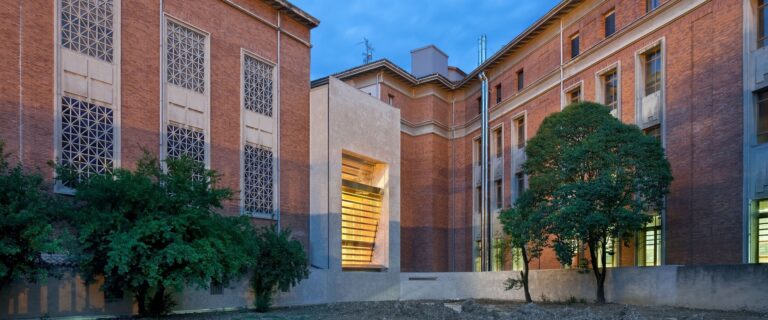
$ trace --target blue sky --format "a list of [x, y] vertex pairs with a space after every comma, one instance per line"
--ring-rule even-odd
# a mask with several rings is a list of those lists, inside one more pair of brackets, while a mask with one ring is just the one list
[[433, 43], [449, 55], [449, 64], [456, 66], [469, 73], [477, 64], [477, 38], [484, 33], [488, 36], [488, 56], [490, 56], [557, 4], [558, 0], [389, 0], [292, 0], [291, 2], [321, 20], [320, 26], [312, 30], [312, 48], [311, 78], [314, 79], [341, 71], [362, 64], [364, 47], [362, 42], [367, 37], [375, 49], [373, 56], [374, 60], [386, 58], [410, 71], [410, 50]]

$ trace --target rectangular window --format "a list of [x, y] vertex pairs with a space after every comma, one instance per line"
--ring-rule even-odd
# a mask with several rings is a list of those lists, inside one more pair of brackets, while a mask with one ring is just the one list
[[481, 166], [482, 156], [482, 144], [480, 139], [476, 139], [474, 142], [475, 148], [475, 165], [477, 166]]
[[482, 205], [482, 188], [480, 187], [476, 187], [476, 192], [475, 190], [476, 198], [476, 211], [477, 213], [481, 213], [482, 211], [481, 207]]
[[760, 144], [764, 143], [768, 143], [768, 91], [764, 91], [759, 93], [757, 97], [757, 122], [756, 126], [757, 134], [757, 143]]
[[644, 81], [645, 95], [648, 96], [661, 90], [662, 81], [662, 73], [661, 52], [661, 48], [656, 48], [645, 54], [643, 63], [644, 71]]
[[574, 58], [580, 54], [580, 38], [578, 33], [570, 38], [571, 50], [571, 58]]
[[342, 177], [341, 194], [341, 229], [342, 267], [350, 267], [370, 265], [373, 261], [374, 250], [379, 248], [374, 248], [381, 214], [383, 191], [374, 185], [374, 176], [376, 164], [352, 155], [342, 154], [342, 164], [341, 173]]
[[515, 121], [516, 125], [517, 133], [517, 145], [518, 149], [520, 149], [524, 148], [526, 143], [525, 136], [525, 119], [526, 118], [522, 117]]
[[169, 20], [167, 24], [166, 43], [166, 51], [167, 55], [166, 60], [167, 79], [168, 83], [199, 93], [205, 93], [206, 41], [206, 36], [180, 24]]
[[210, 284], [210, 295], [222, 295], [223, 293], [223, 285], [222, 283], [218, 281], [212, 280]]
[[499, 84], [495, 86], [496, 96], [496, 102], [497, 104], [501, 102], [502, 100], [502, 86], [503, 85]]
[[605, 15], [604, 22], [604, 26], [605, 36], [606, 38], [614, 34], [616, 30], [615, 17], [615, 13], [616, 12], [612, 11]]
[[390, 106], [394, 106], [394, 102], [395, 98], [394, 95], [390, 94], [388, 94], [388, 103]]
[[611, 113], [615, 116], [618, 116], [619, 93], [618, 90], [618, 76], [616, 70], [612, 70], [602, 76], [603, 88], [603, 103], [611, 109]]
[[581, 86], [579, 86], [567, 93], [567, 100], [568, 104], [572, 104], [577, 103], [581, 101]]
[[183, 156], [185, 156], [201, 164], [205, 164], [205, 135], [203, 131], [197, 128], [189, 127], [174, 123], [169, 123], [166, 128], [167, 138], [167, 156], [172, 159], [177, 159]]
[[524, 71], [525, 70], [521, 69], [516, 73], [517, 79], [517, 88], [518, 92], [523, 90], [524, 86]]
[[248, 215], [264, 215], [271, 216], [275, 210], [273, 204], [274, 200], [273, 182], [274, 168], [273, 152], [268, 148], [261, 146], [250, 144], [246, 144], [244, 148], [244, 166], [243, 195], [244, 213]]
[[[61, 164], [75, 172], [80, 180], [95, 174], [104, 174], [112, 172], [114, 164], [114, 111], [109, 108], [68, 97], [62, 97], [61, 106]], [[65, 186], [70, 186], [71, 182], [65, 182]]]
[[[617, 239], [612, 238], [608, 238], [606, 242], [606, 251], [605, 253], [606, 267], [617, 267], [619, 258], [618, 254], [620, 241]], [[598, 265], [602, 266], [602, 249], [600, 248], [597, 255], [598, 259]]]
[[637, 249], [638, 253], [638, 264], [641, 266], [656, 266], [661, 265], [661, 247], [662, 243], [661, 228], [661, 216], [658, 214], [654, 214], [652, 220], [643, 229], [638, 236], [638, 245]]
[[495, 198], [495, 208], [500, 210], [503, 206], [503, 185], [502, 180], [499, 179], [494, 182]]
[[112, 62], [113, 58], [113, 0], [92, 1], [86, 0], [62, 0], [61, 5], [61, 41], [62, 47], [108, 62]]
[[515, 176], [515, 184], [517, 196], [519, 196], [525, 189], [525, 177], [523, 172], [517, 172]]
[[656, 9], [660, 4], [660, 0], [646, 0], [646, 12], [650, 12]]
[[495, 150], [495, 155], [497, 158], [501, 158], [503, 154], [503, 139], [502, 130], [500, 129], [496, 129], [495, 131], [494, 129]]
[[477, 98], [477, 106], [478, 114], [482, 114], [482, 96], [481, 96]]
[[756, 236], [757, 243], [756, 247], [757, 253], [757, 263], [768, 263], [768, 200], [762, 200], [758, 202], [757, 219], [757, 238]]
[[768, 16], [768, 1], [764, 0], [758, 0], [758, 17], [757, 21], [758, 25], [758, 49], [768, 45], [768, 20], [766, 20], [766, 16]]
[[268, 117], [272, 117], [273, 111], [273, 67], [270, 65], [250, 56], [245, 55], [243, 69], [243, 89], [244, 109], [261, 114]]

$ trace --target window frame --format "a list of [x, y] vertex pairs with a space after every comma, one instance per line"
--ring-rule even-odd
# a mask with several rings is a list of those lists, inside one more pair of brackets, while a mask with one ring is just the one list
[[577, 32], [569, 37], [570, 55], [570, 59], [574, 59], [580, 55], [580, 33]]
[[621, 62], [618, 61], [596, 72], [595, 77], [596, 86], [595, 87], [596, 100], [603, 104], [608, 105], [606, 102], [606, 83], [607, 85], [606, 76], [614, 72], [616, 79], [616, 111], [615, 116], [619, 119], [621, 119], [622, 110], [621, 95], [622, 91], [621, 80]]
[[[752, 228], [754, 235], [750, 245], [754, 246], [751, 253], [750, 252], [752, 262], [759, 264], [768, 264], [768, 255], [764, 256], [760, 256], [760, 250], [761, 242], [767, 242], [765, 241], [761, 241], [761, 232], [763, 236], [768, 235], [768, 222], [765, 222], [766, 226], [761, 226], [761, 220], [765, 219], [768, 220], [768, 211], [764, 212], [760, 212], [760, 205], [762, 201], [768, 203], [768, 199], [758, 199], [754, 201], [754, 216], [753, 221], [754, 225]], [[761, 257], [766, 259], [761, 262]]]
[[[606, 13], [603, 17], [604, 23], [604, 37], [607, 38], [611, 36], [616, 33], [616, 20], [615, 9], [611, 9], [610, 11]], [[611, 28], [609, 33], [609, 17], [611, 22], [610, 26]]]
[[516, 72], [517, 90], [518, 92], [522, 91], [525, 87], [524, 81], [525, 83], [525, 78], [524, 69], [522, 68]]
[[495, 86], [496, 100], [496, 104], [497, 104], [501, 103], [502, 99], [502, 85], [503, 84], [499, 83]]
[[[666, 108], [666, 52], [665, 37], [661, 37], [636, 51], [634, 57], [635, 70], [643, 70], [643, 72], [635, 72], [634, 86], [635, 112], [635, 124], [644, 129], [653, 126], [657, 124], [661, 124], [662, 136], [663, 138], [666, 127], [664, 123]], [[658, 49], [660, 53], [660, 69], [659, 94], [659, 112], [657, 120], [646, 122], [642, 115], [643, 109], [638, 106], [642, 106], [643, 99], [647, 97], [646, 90], [645, 60], [648, 53]], [[664, 138], [661, 145], [665, 146]]]
[[[768, 89], [764, 89], [755, 93], [755, 109], [754, 113], [755, 117], [755, 132], [754, 134], [755, 144], [758, 145], [768, 144]], [[765, 126], [764, 131], [760, 132], [760, 126], [761, 118], [760, 120], [761, 110], [761, 102], [764, 103], [763, 107], [765, 112], [764, 117], [765, 117], [764, 121], [766, 122]]]
[[583, 88], [584, 81], [580, 79], [579, 81], [565, 88], [561, 94], [561, 111], [565, 107], [571, 104], [571, 96], [574, 92], [578, 90], [579, 94], [579, 98], [577, 102], [584, 102], [584, 92]]

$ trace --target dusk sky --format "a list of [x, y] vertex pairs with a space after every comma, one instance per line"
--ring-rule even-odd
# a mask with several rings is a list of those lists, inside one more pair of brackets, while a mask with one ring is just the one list
[[311, 79], [326, 76], [362, 64], [364, 48], [363, 39], [367, 38], [374, 47], [373, 60], [387, 58], [410, 72], [410, 51], [432, 43], [449, 55], [449, 65], [457, 66], [467, 73], [477, 66], [477, 40], [484, 32], [488, 38], [488, 56], [490, 56], [557, 4], [559, 0], [445, 0], [437, 1], [415, 0], [391, 0], [387, 1], [365, 0], [334, 1], [330, 0], [292, 0], [293, 3], [321, 21], [320, 26], [312, 30], [312, 44]]

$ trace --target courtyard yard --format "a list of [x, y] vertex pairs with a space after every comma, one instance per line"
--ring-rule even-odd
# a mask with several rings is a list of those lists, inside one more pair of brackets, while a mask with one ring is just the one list
[[768, 311], [761, 313], [735, 311], [731, 312], [663, 307], [647, 307], [612, 304], [599, 305], [583, 303], [550, 303], [528, 304], [515, 302], [466, 300], [464, 301], [402, 301], [342, 303], [288, 308], [279, 308], [267, 313], [235, 312], [225, 313], [171, 316], [172, 319], [240, 320], [261, 319], [334, 319], [342, 320], [375, 319], [401, 320], [412, 319], [455, 319], [459, 320], [484, 319], [633, 319], [698, 319], [768, 319]]

